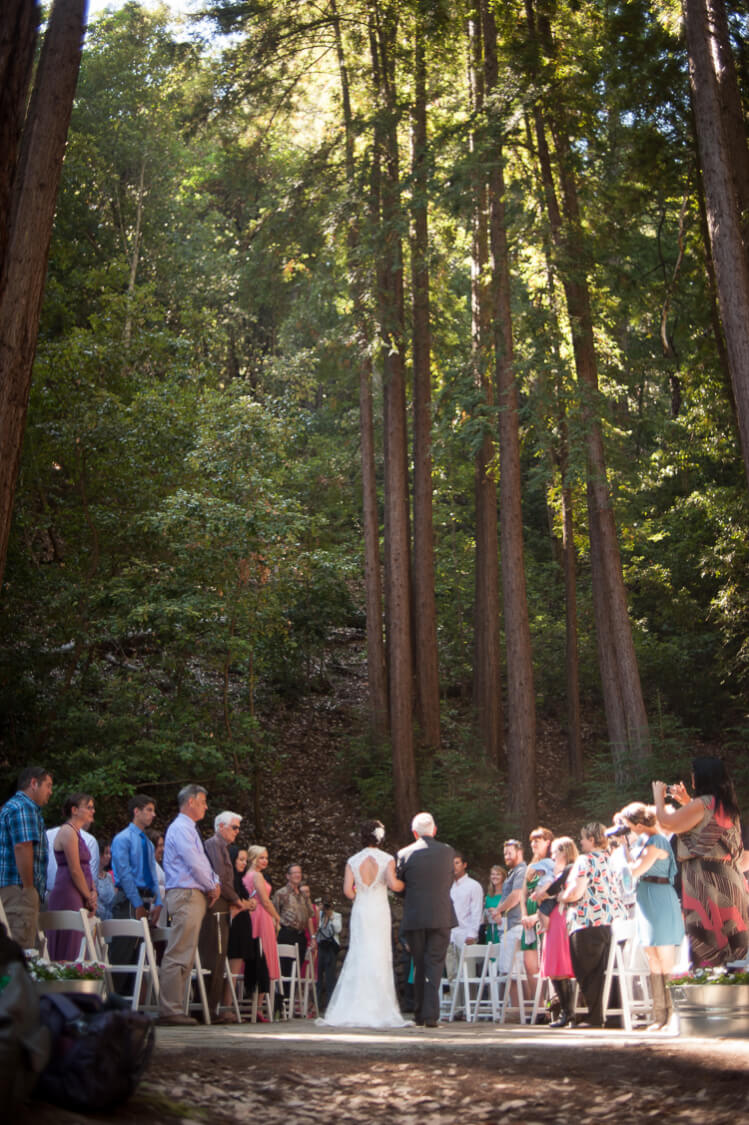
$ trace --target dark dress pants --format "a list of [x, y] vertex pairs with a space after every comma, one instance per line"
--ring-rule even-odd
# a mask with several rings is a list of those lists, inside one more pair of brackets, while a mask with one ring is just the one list
[[208, 1004], [211, 1018], [215, 1018], [223, 997], [225, 974], [225, 959], [227, 955], [230, 919], [229, 902], [220, 897], [206, 913], [201, 928], [198, 946], [202, 968], [210, 972], [206, 987]]
[[[306, 955], [308, 943], [305, 932], [283, 925], [278, 929], [277, 944], [297, 945], [298, 949], [300, 972]], [[292, 969], [293, 961], [288, 958], [280, 958], [280, 964], [282, 976], [289, 976]], [[290, 984], [284, 981], [283, 988], [284, 997], [289, 998]]]
[[414, 1011], [416, 1023], [439, 1021], [440, 1001], [439, 992], [450, 935], [450, 928], [442, 929], [421, 929], [404, 931], [403, 938], [410, 949], [414, 965]]
[[605, 971], [611, 938], [611, 926], [588, 927], [573, 932], [570, 936], [570, 953], [574, 973], [582, 991], [588, 1011], [589, 1022], [593, 1026], [603, 1026], [603, 1013], [602, 1006]]

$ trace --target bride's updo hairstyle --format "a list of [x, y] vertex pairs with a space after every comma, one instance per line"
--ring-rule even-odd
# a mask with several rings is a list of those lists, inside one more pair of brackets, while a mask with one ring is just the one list
[[384, 825], [378, 820], [371, 819], [364, 822], [360, 829], [360, 839], [363, 847], [379, 847], [385, 835]]

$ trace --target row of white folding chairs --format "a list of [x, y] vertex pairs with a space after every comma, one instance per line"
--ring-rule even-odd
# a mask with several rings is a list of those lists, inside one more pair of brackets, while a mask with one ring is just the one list
[[[526, 994], [528, 981], [518, 937], [509, 937], [516, 942], [512, 953], [511, 968], [502, 975], [499, 971], [499, 957], [500, 943], [485, 945], [469, 945], [463, 947], [455, 980], [452, 984], [447, 1018], [451, 1020], [462, 1010], [468, 1023], [487, 1017], [498, 1023], [504, 1023], [507, 1012], [513, 1008], [517, 1010], [521, 1023], [534, 1023], [551, 983], [539, 975], [533, 999]], [[648, 962], [636, 936], [636, 925], [634, 919], [617, 919], [613, 922], [604, 978], [603, 1005], [604, 1017], [620, 1015], [625, 1030], [631, 1031], [636, 1018], [648, 1020], [653, 1016]], [[585, 1010], [579, 988], [575, 989], [575, 1012]], [[611, 1003], [614, 980], [619, 984], [619, 1005], [615, 1006]], [[685, 941], [679, 961], [688, 960], [688, 946]], [[510, 956], [507, 950], [503, 959], [506, 964]]]

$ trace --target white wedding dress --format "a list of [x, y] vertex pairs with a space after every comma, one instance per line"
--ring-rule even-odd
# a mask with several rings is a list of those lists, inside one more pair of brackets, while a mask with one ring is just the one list
[[[323, 1019], [317, 1022], [323, 1025], [341, 1027], [394, 1028], [407, 1026], [411, 1023], [402, 1017], [397, 1001], [393, 977], [391, 913], [387, 896], [386, 869], [394, 857], [378, 848], [368, 846], [347, 861], [354, 875], [356, 893], [351, 914], [349, 947], [342, 970]], [[377, 863], [377, 874], [368, 886], [360, 874], [362, 864], [371, 857]]]

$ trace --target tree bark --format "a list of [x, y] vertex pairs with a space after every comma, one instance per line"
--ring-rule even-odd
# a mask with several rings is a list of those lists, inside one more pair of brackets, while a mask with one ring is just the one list
[[356, 208], [354, 133], [348, 73], [336, 0], [330, 0], [340, 77], [344, 126], [346, 170], [348, 189], [351, 198], [347, 226], [347, 248], [349, 289], [353, 305], [355, 330], [359, 353], [359, 396], [363, 507], [364, 559], [370, 735], [377, 741], [383, 741], [388, 735], [388, 699], [382, 605], [382, 586], [379, 538], [379, 520], [376, 479], [370, 319], [367, 312], [366, 287], [360, 264], [360, 230]]
[[[494, 470], [496, 447], [492, 418], [495, 405], [494, 385], [491, 373], [491, 301], [489, 289], [488, 196], [486, 181], [477, 156], [477, 137], [474, 131], [469, 140], [476, 159], [473, 178], [472, 256], [471, 277], [472, 305], [472, 357], [474, 378], [480, 409], [487, 412], [481, 445], [476, 455], [474, 472], [476, 516], [473, 701], [478, 734], [489, 759], [499, 765], [503, 758], [503, 717], [502, 713], [497, 492]], [[482, 40], [480, 12], [476, 9], [469, 18], [469, 79], [472, 115], [478, 124], [485, 110]]]
[[[495, 373], [499, 414], [501, 570], [506, 643], [507, 713], [508, 811], [512, 820], [523, 833], [530, 831], [536, 818], [536, 723], [531, 641], [528, 611], [523, 546], [522, 491], [518, 411], [518, 394], [514, 365], [510, 295], [510, 274], [504, 201], [505, 191], [501, 140], [498, 131], [493, 135], [493, 154], [489, 182], [490, 217], [489, 222], [492, 292], [492, 311]], [[499, 89], [495, 21], [488, 0], [482, 0], [486, 92], [488, 98]]]
[[0, 264], [4, 261], [7, 248], [12, 188], [26, 108], [38, 29], [41, 19], [41, 6], [28, 0], [4, 0], [0, 21]]
[[419, 800], [413, 741], [413, 664], [411, 626], [408, 462], [405, 381], [403, 272], [401, 238], [402, 218], [400, 194], [395, 73], [395, 50], [398, 15], [394, 4], [373, 5], [374, 25], [371, 40], [379, 119], [376, 135], [382, 157], [380, 233], [377, 271], [381, 350], [384, 380], [385, 589], [390, 730], [392, 752], [396, 821], [399, 832], [405, 835]]
[[412, 340], [413, 362], [413, 588], [414, 644], [418, 719], [424, 746], [434, 749], [440, 746], [440, 711], [432, 497], [431, 414], [431, 362], [429, 246], [428, 237], [428, 169], [426, 88], [427, 72], [424, 41], [421, 27], [417, 24], [414, 39], [414, 99], [412, 113], [412, 199], [411, 268], [413, 333]]
[[3, 576], [24, 433], [33, 364], [58, 187], [79, 68], [86, 20], [87, 0], [55, 0], [40, 57], [33, 93], [23, 128], [20, 151], [13, 178], [5, 257], [0, 264], [0, 584]]
[[718, 0], [682, 0], [698, 145], [703, 178], [710, 244], [715, 270], [717, 290], [738, 421], [740, 441], [746, 476], [749, 483], [749, 273], [742, 235], [740, 200], [737, 194], [735, 177], [739, 172], [723, 113], [728, 77], [725, 73], [719, 74], [721, 53], [715, 27], [715, 10]]

